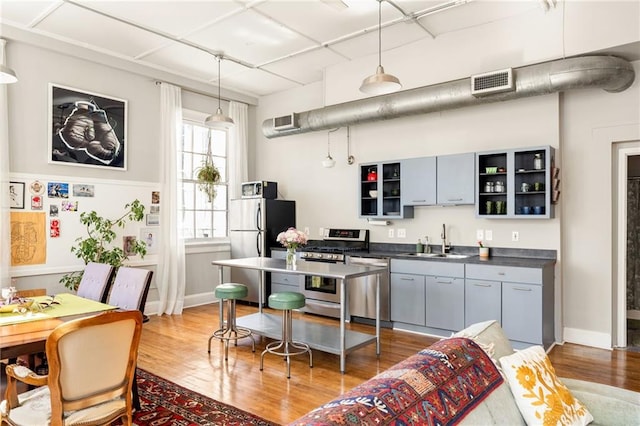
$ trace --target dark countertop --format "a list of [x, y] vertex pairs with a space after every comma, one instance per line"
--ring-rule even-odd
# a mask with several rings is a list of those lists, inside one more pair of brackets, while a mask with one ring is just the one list
[[[370, 250], [361, 252], [351, 252], [347, 255], [367, 257], [386, 257], [394, 259], [402, 259], [418, 261], [458, 263], [467, 264], [477, 264], [497, 266], [525, 267], [530, 268], [542, 268], [556, 263], [556, 250], [498, 248], [490, 248], [490, 257], [486, 259], [481, 259], [478, 254], [478, 247], [460, 246], [452, 247], [450, 253], [467, 255], [470, 257], [454, 259], [450, 258], [412, 256], [408, 253], [415, 253], [415, 244], [370, 243]], [[438, 245], [430, 245], [431, 252], [438, 253], [442, 248]]]

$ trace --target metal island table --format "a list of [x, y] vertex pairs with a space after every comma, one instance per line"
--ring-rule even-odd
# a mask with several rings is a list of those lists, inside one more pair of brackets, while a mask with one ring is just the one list
[[[353, 265], [298, 261], [296, 266], [286, 266], [286, 260], [263, 257], [254, 257], [228, 260], [213, 260], [212, 264], [219, 267], [220, 283], [223, 283], [223, 267], [242, 268], [299, 275], [310, 275], [336, 279], [341, 287], [340, 300], [340, 322], [339, 327], [334, 327], [302, 320], [293, 320], [293, 339], [309, 344], [311, 348], [325, 352], [340, 355], [340, 372], [345, 373], [346, 353], [371, 343], [376, 342], [376, 354], [380, 355], [380, 274], [387, 271], [387, 267]], [[348, 279], [377, 274], [376, 287], [376, 308], [375, 335], [345, 329], [347, 300], [348, 294], [346, 288]], [[280, 339], [282, 331], [282, 316], [262, 312], [265, 293], [265, 283], [261, 281], [259, 291], [258, 313], [238, 317], [236, 321], [238, 325], [250, 329], [253, 333], [273, 339]]]

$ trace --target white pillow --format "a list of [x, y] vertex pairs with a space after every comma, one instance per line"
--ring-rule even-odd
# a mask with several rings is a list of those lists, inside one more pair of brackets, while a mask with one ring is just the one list
[[504, 357], [500, 358], [503, 373], [506, 377], [513, 395], [523, 417], [529, 426], [534, 425], [586, 425], [593, 421], [593, 417], [582, 403], [573, 397], [569, 390], [557, 377], [548, 357], [541, 346], [533, 346], [526, 349]]

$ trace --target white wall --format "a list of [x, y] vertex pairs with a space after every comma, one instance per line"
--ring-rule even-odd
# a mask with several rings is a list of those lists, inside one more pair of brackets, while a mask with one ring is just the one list
[[[640, 123], [640, 89], [637, 81], [630, 89], [618, 94], [591, 89], [454, 110], [355, 126], [351, 130], [351, 150], [357, 162], [382, 161], [410, 157], [528, 146], [551, 145], [557, 148], [557, 163], [561, 169], [561, 195], [555, 219], [544, 221], [476, 219], [472, 207], [425, 207], [416, 209], [414, 219], [393, 221], [391, 227], [407, 229], [407, 239], [388, 239], [386, 227], [371, 227], [372, 241], [413, 243], [425, 235], [438, 242], [442, 223], [447, 223], [452, 244], [473, 245], [477, 229], [492, 229], [494, 238], [489, 246], [558, 249], [556, 272], [556, 338], [578, 343], [603, 347], [611, 347], [612, 313], [612, 262], [611, 141], [596, 137], [597, 130]], [[387, 71], [399, 77], [406, 89], [449, 81], [505, 67], [517, 67], [605, 49], [622, 53], [629, 43], [636, 43], [635, 58], [640, 37], [640, 2], [561, 2], [547, 14], [535, 9], [515, 20], [495, 23], [441, 36], [436, 43], [428, 39], [384, 53], [382, 62]], [[298, 201], [298, 227], [309, 227], [315, 237], [318, 228], [329, 226], [367, 228], [367, 222], [357, 217], [358, 166], [347, 166], [345, 129], [331, 134], [331, 152], [337, 163], [334, 169], [322, 169], [321, 160], [326, 156], [327, 131], [316, 132], [267, 140], [258, 134], [255, 144], [257, 178], [278, 181], [286, 197]], [[262, 98], [257, 113], [257, 131], [264, 119], [362, 98], [357, 89], [362, 79], [374, 71], [377, 57], [335, 65], [326, 70], [324, 82]], [[512, 230], [520, 231], [520, 242], [509, 241]]]

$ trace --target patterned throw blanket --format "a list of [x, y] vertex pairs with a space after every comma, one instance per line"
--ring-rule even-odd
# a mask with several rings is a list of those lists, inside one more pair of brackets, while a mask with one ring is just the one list
[[450, 425], [458, 422], [503, 382], [503, 378], [487, 354], [472, 340], [464, 338], [450, 338], [438, 342], [399, 363], [371, 379], [352, 389], [335, 400], [313, 410], [290, 425], [322, 425]]

